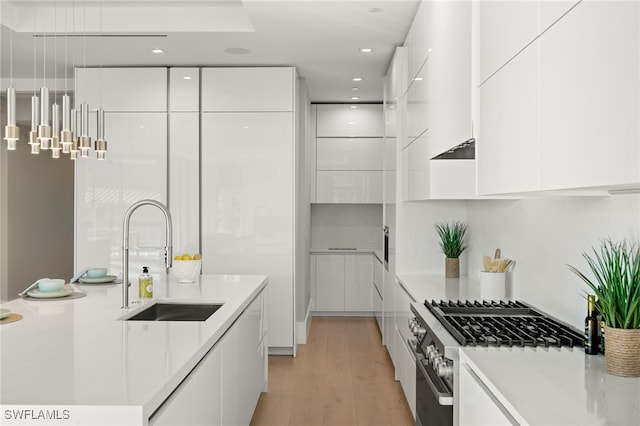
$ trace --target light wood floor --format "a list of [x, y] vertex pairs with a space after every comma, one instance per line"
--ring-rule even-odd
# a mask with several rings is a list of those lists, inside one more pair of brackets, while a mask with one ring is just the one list
[[381, 337], [374, 318], [354, 317], [313, 317], [307, 344], [298, 346], [298, 357], [282, 356], [269, 356], [269, 393], [262, 393], [251, 423], [252, 426], [270, 425], [275, 426], [306, 426], [321, 425], [328, 426], [415, 425], [414, 421], [399, 382], [395, 381], [392, 363], [386, 349], [381, 343]]

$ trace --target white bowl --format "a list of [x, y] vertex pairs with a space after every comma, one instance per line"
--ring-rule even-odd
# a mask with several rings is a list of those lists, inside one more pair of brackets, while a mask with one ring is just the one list
[[65, 284], [65, 279], [53, 279], [46, 278], [38, 280], [38, 285], [39, 289], [43, 292], [52, 292], [59, 291], [63, 289]]
[[89, 278], [101, 278], [106, 277], [107, 273], [107, 268], [91, 268], [87, 269], [86, 274]]
[[202, 260], [172, 260], [172, 274], [176, 277], [178, 282], [195, 282], [197, 279], [201, 271]]

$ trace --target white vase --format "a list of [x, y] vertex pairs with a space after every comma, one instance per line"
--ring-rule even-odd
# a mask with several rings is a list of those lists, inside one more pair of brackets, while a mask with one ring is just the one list
[[501, 300], [505, 299], [506, 289], [506, 276], [504, 272], [492, 272], [480, 271], [480, 298], [486, 300]]

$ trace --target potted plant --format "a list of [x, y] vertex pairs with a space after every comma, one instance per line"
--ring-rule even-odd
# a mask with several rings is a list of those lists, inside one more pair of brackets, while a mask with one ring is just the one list
[[605, 325], [604, 329], [605, 347], [605, 365], [607, 373], [619, 376], [632, 377], [640, 377], [640, 245], [626, 241], [616, 242], [605, 239], [598, 251], [593, 247], [593, 256], [582, 253], [594, 278], [590, 278], [573, 266], [569, 266], [570, 270], [585, 282], [597, 297], [596, 307], [602, 315]]
[[464, 244], [464, 239], [468, 224], [463, 222], [453, 221], [452, 223], [442, 222], [434, 225], [440, 238], [440, 247], [443, 253], [446, 257], [445, 264], [445, 278], [459, 278], [459, 257], [463, 251], [467, 248]]

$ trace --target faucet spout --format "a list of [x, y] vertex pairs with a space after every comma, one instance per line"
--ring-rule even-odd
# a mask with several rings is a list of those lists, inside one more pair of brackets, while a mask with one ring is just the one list
[[165, 232], [166, 241], [164, 249], [165, 265], [168, 270], [172, 265], [172, 222], [171, 215], [166, 205], [158, 201], [150, 199], [144, 199], [132, 204], [125, 213], [123, 227], [123, 247], [122, 254], [123, 272], [122, 295], [122, 308], [129, 308], [128, 288], [129, 276], [129, 237], [130, 219], [134, 211], [140, 207], [145, 205], [154, 206], [161, 210], [165, 218], [166, 231]]

